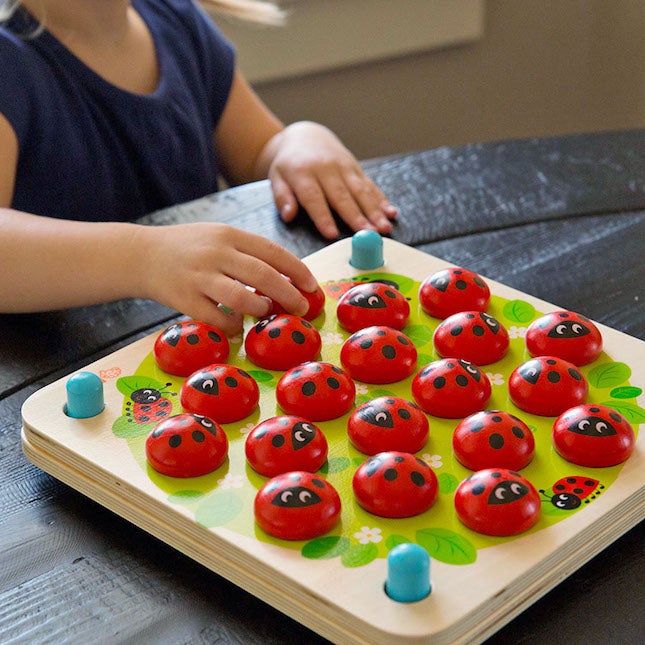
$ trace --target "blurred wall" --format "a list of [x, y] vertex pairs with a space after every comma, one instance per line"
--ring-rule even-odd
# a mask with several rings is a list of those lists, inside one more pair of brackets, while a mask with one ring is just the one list
[[285, 122], [302, 119], [314, 119], [333, 128], [360, 159], [396, 153], [480, 141], [645, 126], [645, 1], [639, 0], [485, 0], [485, 32], [483, 38], [475, 43], [301, 77], [256, 84], [256, 91]]

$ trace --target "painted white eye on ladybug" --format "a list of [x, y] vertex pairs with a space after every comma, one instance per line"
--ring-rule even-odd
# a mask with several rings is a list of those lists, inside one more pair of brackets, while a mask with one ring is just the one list
[[526, 368], [525, 373], [526, 377], [536, 378], [539, 373], [538, 369], [534, 367], [528, 367], [530, 368]]
[[467, 371], [471, 374], [477, 374], [477, 369], [474, 365], [470, 364], [465, 364], [466, 371]]
[[437, 288], [444, 287], [448, 284], [448, 279], [446, 278], [438, 278], [435, 282], [435, 286], [436, 284]]
[[212, 379], [205, 379], [202, 385], [203, 389], [212, 389], [214, 386], [214, 380]]
[[287, 505], [292, 497], [294, 493], [290, 490], [285, 490], [287, 491], [283, 491], [280, 495], [280, 499], [283, 504]]
[[511, 492], [515, 495], [520, 495], [522, 492], [522, 488], [520, 484], [518, 483], [511, 483], [510, 486]]
[[583, 326], [577, 323], [574, 323], [572, 326], [572, 330], [574, 334], [580, 334], [583, 330]]
[[375, 421], [378, 423], [382, 422], [386, 420], [387, 420], [387, 415], [386, 413], [381, 411], [382, 412], [378, 412], [375, 416]]
[[566, 332], [566, 326], [562, 324], [555, 326], [555, 333], [559, 335], [564, 335]]
[[151, 390], [144, 390], [143, 394], [145, 395], [146, 399], [152, 402], [156, 400], [156, 398], [155, 393]]
[[587, 419], [581, 419], [578, 424], [578, 428], [582, 431], [586, 430], [590, 424], [590, 421]]
[[561, 494], [560, 496], [560, 500], [555, 503], [555, 507], [556, 506], [560, 508], [565, 508], [569, 499], [569, 496], [565, 494]]
[[202, 425], [207, 428], [209, 428], [213, 427], [213, 424], [210, 419], [203, 417], [200, 420], [201, 425]]
[[304, 504], [306, 504], [311, 500], [312, 496], [311, 492], [307, 490], [301, 490], [298, 495], [299, 501], [303, 503]]
[[311, 424], [305, 423], [303, 423], [302, 426], [303, 430], [308, 433], [312, 433], [316, 431], [315, 430], [314, 428]]
[[608, 425], [604, 422], [600, 421], [595, 424], [595, 430], [600, 434], [604, 434], [604, 432], [608, 429]]
[[367, 301], [368, 305], [372, 306], [373, 305], [378, 304], [379, 300], [378, 296], [374, 295], [373, 295], [369, 297], [368, 297]]
[[500, 500], [504, 500], [507, 492], [505, 488], [497, 488], [494, 492], [496, 498]]
[[296, 441], [301, 443], [306, 441], [306, 439], [304, 434], [302, 430], [299, 430], [294, 433], [294, 437]]

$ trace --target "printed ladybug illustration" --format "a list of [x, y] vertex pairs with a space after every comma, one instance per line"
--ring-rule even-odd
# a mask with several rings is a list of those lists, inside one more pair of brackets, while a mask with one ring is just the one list
[[372, 514], [390, 518], [402, 518], [416, 516], [428, 510], [434, 503], [438, 494], [438, 480], [432, 468], [424, 461], [409, 453], [393, 451], [376, 454], [363, 463], [355, 472], [352, 483], [354, 494], [360, 506]]
[[257, 524], [267, 533], [279, 539], [292, 540], [309, 540], [329, 532], [336, 526], [340, 517], [341, 509], [341, 499], [333, 486], [318, 476], [304, 471], [293, 471], [276, 476], [270, 480], [257, 492], [254, 503], [254, 511]]
[[437, 417], [446, 418], [462, 418], [481, 410], [483, 410], [491, 395], [491, 384], [486, 375], [474, 364], [461, 359], [444, 358], [426, 365], [414, 378], [412, 382], [412, 394], [417, 404], [427, 413]]
[[230, 423], [244, 418], [251, 414], [259, 402], [259, 388], [255, 380], [246, 371], [228, 364], [214, 364], [205, 367], [189, 376], [182, 386], [180, 393], [180, 403], [186, 411], [206, 416], [220, 423]]
[[355, 332], [361, 329], [375, 325], [388, 327], [400, 330], [406, 325], [410, 312], [410, 306], [406, 298], [395, 288], [383, 283], [375, 282], [356, 285], [340, 297], [336, 310], [337, 318], [340, 325], [348, 331]]
[[586, 379], [574, 364], [553, 356], [540, 356], [527, 361], [513, 371], [508, 382], [508, 387], [511, 400], [518, 407], [527, 412], [542, 416], [557, 416], [569, 408], [584, 402], [588, 392], [588, 385]]
[[147, 438], [145, 448], [148, 461], [155, 470], [165, 475], [178, 478], [197, 477], [208, 473], [218, 468], [226, 460], [228, 449], [228, 440], [222, 428], [208, 417], [186, 413], [170, 417], [157, 424]]
[[[324, 290], [319, 285], [314, 292], [306, 292], [297, 287], [298, 291], [306, 298], [309, 304], [308, 311], [301, 317], [308, 321], [312, 321], [320, 315], [324, 309], [326, 299]], [[286, 313], [283, 307], [276, 301], [270, 298], [271, 304], [270, 309], [267, 316], [282, 314]], [[290, 277], [284, 276], [292, 285], [293, 283]], [[264, 295], [261, 291], [255, 291], [259, 295]]]
[[320, 469], [327, 459], [328, 446], [325, 436], [318, 427], [305, 418], [285, 415], [273, 417], [260, 423], [248, 434], [245, 444], [245, 453], [248, 461], [252, 468], [263, 476], [272, 477], [285, 472], [299, 470], [314, 472]]
[[286, 372], [279, 381], [276, 387], [276, 399], [280, 407], [288, 414], [303, 417], [315, 422], [335, 419], [347, 413], [353, 407], [356, 393], [356, 388], [351, 378], [340, 368], [329, 363], [312, 361], [298, 366]]
[[602, 353], [603, 343], [601, 333], [593, 322], [581, 315], [570, 311], [556, 311], [542, 316], [536, 320], [528, 327], [525, 337], [526, 346], [531, 356], [550, 355], [555, 356], [580, 366], [593, 362]]
[[379, 384], [391, 383], [403, 380], [412, 374], [417, 364], [417, 350], [413, 343], [403, 332], [384, 326], [371, 326], [354, 333], [346, 340], [341, 349], [340, 356], [341, 363], [345, 370], [355, 379], [366, 383]]
[[491, 315], [475, 311], [456, 313], [445, 319], [435, 330], [433, 338], [434, 345], [440, 356], [461, 358], [480, 366], [487, 365], [503, 358], [509, 347], [509, 336], [506, 328]]
[[539, 493], [545, 497], [556, 509], [560, 509], [564, 511], [570, 511], [579, 508], [583, 503], [588, 503], [597, 497], [605, 488], [598, 480], [581, 476], [568, 476], [560, 479], [552, 486], [552, 494], [548, 494], [544, 489], [540, 489]]
[[611, 408], [598, 404], [589, 404], [574, 407], [567, 410], [556, 419], [553, 428], [552, 438], [555, 449], [565, 460], [578, 465], [592, 467], [606, 467], [616, 465], [625, 461], [631, 456], [635, 446], [635, 434], [633, 428], [623, 416]]
[[356, 408], [352, 413], [348, 422], [348, 435], [351, 442], [358, 450], [368, 455], [373, 455], [381, 452], [396, 451], [414, 453], [420, 450], [427, 441], [429, 430], [429, 422], [424, 413], [414, 404], [402, 398], [397, 397], [383, 396], [371, 400]]
[[286, 314], [281, 314], [268, 317], [261, 320], [247, 333], [244, 344], [247, 357], [255, 364], [266, 369], [277, 370], [286, 370], [301, 363], [313, 360], [318, 356], [322, 344], [320, 334], [311, 323], [299, 317]]
[[153, 353], [155, 360], [161, 369], [170, 374], [181, 376], [187, 376], [204, 366], [214, 363], [226, 362], [230, 349], [228, 340], [222, 331], [205, 323], [197, 321], [187, 321], [173, 324], [166, 328], [157, 338], [154, 344]]
[[527, 531], [537, 522], [540, 516], [541, 504], [538, 492], [528, 480], [512, 470], [497, 468], [479, 470], [460, 483], [455, 492], [454, 501], [456, 512], [461, 522], [469, 528], [479, 533], [496, 536], [511, 536]]
[[524, 468], [532, 460], [535, 449], [535, 440], [529, 427], [519, 418], [507, 412], [498, 410], [487, 410], [472, 414], [457, 425], [453, 433], [453, 450], [456, 457], [465, 467], [475, 471], [493, 467], [510, 469], [515, 471]]
[[478, 274], [463, 268], [448, 268], [437, 272], [426, 278], [420, 287], [418, 295], [421, 306], [425, 312], [431, 316], [442, 319], [463, 311], [486, 311], [490, 301], [490, 290], [487, 284]]
[[[125, 402], [125, 416], [129, 422], [133, 422], [137, 424], [142, 424], [155, 423], [172, 414], [172, 404], [170, 400], [164, 396], [164, 392], [158, 389], [151, 388], [140, 388], [133, 391], [129, 396], [130, 400]], [[172, 383], [167, 383], [165, 387], [169, 387]], [[173, 396], [176, 393], [168, 393]]]

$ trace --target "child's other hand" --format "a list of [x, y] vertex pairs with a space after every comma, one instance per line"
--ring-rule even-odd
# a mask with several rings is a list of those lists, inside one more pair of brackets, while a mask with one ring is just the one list
[[392, 229], [391, 220], [395, 218], [398, 212], [381, 191], [364, 173], [357, 160], [333, 133], [324, 126], [309, 122], [299, 122], [291, 125], [274, 137], [269, 146], [275, 146], [273, 157], [268, 173], [277, 207], [283, 220], [288, 223], [296, 216], [299, 204], [305, 209], [322, 235], [330, 240], [338, 237], [339, 233], [331, 212], [331, 208], [355, 231], [368, 228], [387, 235]]
[[[140, 233], [143, 237], [136, 246], [141, 249], [141, 267], [147, 296], [196, 319], [215, 325], [228, 335], [238, 334], [242, 329], [243, 313], [260, 318], [268, 313], [270, 302], [246, 288], [247, 284], [280, 303], [289, 314], [304, 315], [309, 303], [281, 274], [290, 277], [295, 285], [307, 292], [317, 289], [317, 282], [309, 270], [300, 260], [277, 244], [263, 237], [219, 223], [199, 223], [161, 227], [140, 227]], [[228, 314], [218, 304], [234, 311]]]

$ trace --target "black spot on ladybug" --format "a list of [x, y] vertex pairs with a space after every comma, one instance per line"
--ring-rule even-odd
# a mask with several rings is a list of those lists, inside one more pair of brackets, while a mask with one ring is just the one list
[[305, 320], [301, 320], [300, 322], [302, 326], [308, 329], [312, 329], [313, 327], [309, 322]]
[[477, 483], [472, 487], [471, 491], [473, 495], [478, 495], [482, 494], [485, 490], [485, 485], [482, 483]]
[[224, 380], [225, 384], [230, 388], [234, 388], [238, 386], [238, 382], [235, 378], [231, 376], [227, 376]]
[[502, 421], [502, 417], [501, 417], [497, 415], [494, 415], [490, 417], [492, 421], [498, 423]]
[[186, 336], [186, 342], [190, 345], [197, 345], [199, 342], [199, 336], [196, 334], [190, 334]]
[[450, 334], [455, 337], [460, 335], [463, 331], [463, 327], [460, 325], [454, 325], [450, 330]]
[[406, 346], [410, 344], [408, 340], [405, 336], [399, 335], [398, 334], [397, 339], [401, 344], [406, 345]]
[[410, 412], [406, 409], [402, 408], [397, 411], [398, 415], [403, 419], [406, 420], [410, 420], [411, 416]]
[[503, 448], [504, 444], [504, 439], [502, 435], [497, 433], [492, 433], [488, 440], [489, 444], [493, 449], [497, 450]]
[[302, 394], [306, 396], [311, 396], [315, 393], [316, 389], [316, 384], [312, 381], [307, 381], [302, 385], [301, 390]]
[[462, 374], [460, 374], [456, 376], [455, 381], [458, 385], [462, 387], [466, 387], [468, 384], [468, 380], [466, 376]]
[[556, 363], [556, 361], [552, 359], [549, 359], [545, 362], [549, 365], [555, 365]]
[[204, 442], [205, 438], [205, 436], [203, 432], [199, 430], [194, 430], [191, 435], [193, 439], [196, 443], [200, 443]]
[[365, 338], [360, 341], [359, 347], [360, 345], [361, 349], [368, 349], [373, 345], [373, 341], [369, 338]]
[[271, 442], [274, 447], [278, 448], [282, 447], [285, 443], [285, 439], [283, 435], [278, 434], [273, 436]]
[[279, 328], [273, 327], [275, 328], [270, 329], [268, 333], [269, 337], [273, 339], [278, 338], [281, 334], [281, 329]]
[[512, 432], [517, 438], [522, 439], [525, 437], [524, 431], [520, 427], [516, 426], [512, 426]]
[[424, 476], [420, 472], [416, 471], [412, 471], [410, 474], [410, 478], [413, 483], [414, 484], [419, 487], [425, 485], [426, 481]]
[[476, 285], [483, 288], [485, 285], [484, 281], [479, 277], [475, 277], [473, 280]]
[[560, 375], [557, 371], [550, 370], [547, 374], [547, 380], [552, 383], [558, 383], [560, 380]]
[[331, 369], [336, 373], [341, 375], [345, 375], [344, 374], [343, 370], [342, 370], [336, 366], [334, 366], [332, 365]]
[[389, 468], [384, 471], [383, 476], [385, 480], [390, 481], [394, 481], [398, 476], [398, 472], [393, 468]]
[[221, 336], [217, 333], [211, 330], [207, 333], [208, 338], [215, 342], [222, 342], [222, 340]]
[[475, 315], [471, 313], [466, 313], [465, 316], [468, 319], [474, 319], [475, 317]]
[[439, 389], [443, 388], [446, 384], [446, 380], [444, 377], [440, 376], [436, 377], [433, 381], [433, 385], [435, 389]]
[[576, 370], [572, 368], [568, 368], [568, 372], [573, 379], [578, 380], [578, 381], [582, 379], [582, 375]]
[[472, 333], [476, 336], [480, 337], [484, 335], [485, 331], [484, 327], [480, 325], [474, 325], [472, 329]]
[[621, 422], [621, 416], [617, 413], [613, 411], [611, 411], [609, 412], [609, 416], [613, 421], [617, 422]]
[[293, 341], [297, 344], [302, 344], [306, 341], [304, 334], [301, 332], [296, 330], [291, 333], [291, 337]]
[[457, 280], [455, 284], [456, 288], [460, 290], [465, 290], [467, 287], [467, 283], [463, 280]]
[[480, 431], [484, 428], [484, 424], [481, 422], [474, 422], [469, 428], [471, 432], [475, 433]]
[[301, 486], [295, 486], [285, 489], [280, 492], [271, 500], [271, 504], [280, 507], [295, 508], [299, 508], [311, 506], [320, 503], [321, 499], [316, 492], [308, 488]]
[[340, 385], [340, 383], [337, 378], [332, 377], [328, 377], [327, 379], [327, 383], [330, 388], [335, 389], [333, 390], [339, 389]]
[[394, 347], [390, 345], [386, 345], [382, 347], [381, 352], [384, 357], [391, 360], [395, 358], [396, 356], [396, 351]]
[[177, 434], [174, 434], [169, 438], [168, 443], [171, 448], [176, 448], [180, 446], [182, 442], [181, 436]]
[[311, 480], [312, 485], [313, 485], [319, 488], [324, 489], [326, 486], [325, 481], [315, 478]]

